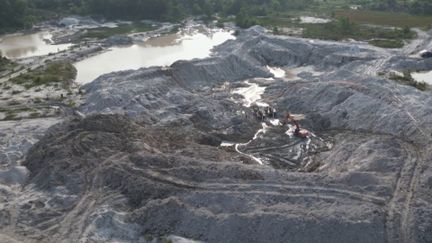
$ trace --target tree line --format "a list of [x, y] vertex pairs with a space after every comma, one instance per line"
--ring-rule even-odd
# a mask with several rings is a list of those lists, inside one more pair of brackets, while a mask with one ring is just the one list
[[[133, 20], [148, 19], [172, 21], [179, 20], [192, 15], [201, 15], [209, 17], [217, 13], [222, 16], [236, 16], [235, 20], [240, 27], [248, 27], [257, 23], [256, 16], [264, 16], [288, 10], [302, 10], [313, 6], [315, 2], [320, 0], [0, 0], [0, 32], [11, 31], [21, 28], [31, 27], [31, 25], [42, 20], [70, 14], [101, 16], [110, 19], [120, 19]], [[432, 15], [432, 0], [345, 0], [350, 3], [359, 4], [371, 9], [391, 11], [402, 11], [415, 14]]]
[[148, 19], [172, 21], [180, 20], [188, 16], [197, 15], [201, 15], [209, 17], [217, 13], [223, 16], [238, 16], [237, 20], [241, 26], [249, 26], [255, 23], [253, 19], [256, 16], [262, 16], [266, 15], [270, 12], [291, 9], [302, 9], [315, 0], [0, 0], [0, 32], [9, 31], [19, 28], [25, 28], [30, 26], [34, 23], [42, 20], [60, 15], [72, 14], [101, 16], [110, 19], [118, 19], [133, 20]]
[[416, 15], [432, 15], [432, 0], [351, 0], [353, 3], [361, 5], [368, 9], [383, 11], [387, 11], [402, 12], [408, 13]]

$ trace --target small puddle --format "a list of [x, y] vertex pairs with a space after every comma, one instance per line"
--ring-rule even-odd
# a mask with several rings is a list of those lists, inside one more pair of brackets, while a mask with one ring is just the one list
[[269, 71], [269, 72], [273, 74], [275, 78], [284, 78], [286, 75], [286, 71], [281, 68], [277, 67], [273, 67], [267, 66], [266, 67]]
[[245, 81], [245, 84], [249, 86], [235, 89], [233, 92], [235, 94], [239, 94], [243, 96], [244, 97], [243, 101], [243, 105], [246, 107], [251, 107], [252, 104], [257, 103], [262, 105], [260, 106], [268, 106], [267, 104], [260, 102], [258, 102], [261, 98], [262, 94], [264, 94], [266, 87], [262, 87], [255, 83], [250, 83], [249, 81]]
[[301, 79], [300, 74], [307, 74], [313, 77], [318, 76], [323, 74], [323, 72], [316, 71], [314, 67], [312, 66], [304, 66], [300, 67], [294, 68], [287, 70], [287, 76], [285, 80], [289, 80], [288, 81], [292, 80]]
[[274, 67], [266, 66], [270, 73], [272, 73], [276, 79], [277, 78], [282, 79], [286, 81], [291, 81], [299, 79], [301, 79], [302, 78], [298, 76], [301, 74], [303, 74], [311, 76], [318, 76], [323, 74], [322, 72], [316, 71], [314, 67], [312, 66], [305, 66], [290, 68]]
[[10, 59], [17, 59], [24, 58], [47, 55], [51, 53], [56, 53], [67, 49], [73, 44], [68, 44], [52, 45], [52, 36], [49, 32], [45, 31], [41, 31], [36, 33], [30, 34], [19, 34], [5, 35], [0, 37], [0, 50], [3, 55]]
[[86, 59], [75, 64], [78, 71], [76, 81], [81, 84], [89, 83], [101, 75], [112, 72], [126, 70], [155, 66], [168, 66], [179, 60], [189, 60], [197, 58], [205, 58], [210, 56], [212, 48], [230, 39], [235, 39], [232, 31], [217, 29], [207, 29], [194, 26], [193, 29], [186, 29], [174, 34], [163, 35], [158, 37], [149, 38], [144, 42], [125, 47], [115, 47], [104, 53]]
[[[171, 235], [167, 237], [161, 242], [183, 243], [203, 243], [205, 242], [193, 240], [188, 238], [186, 238], [179, 236], [173, 235]], [[159, 242], [157, 241], [151, 241], [154, 242]]]
[[430, 85], [432, 85], [432, 71], [427, 71], [429, 72], [417, 72], [411, 73], [412, 78], [418, 82], [424, 82]]

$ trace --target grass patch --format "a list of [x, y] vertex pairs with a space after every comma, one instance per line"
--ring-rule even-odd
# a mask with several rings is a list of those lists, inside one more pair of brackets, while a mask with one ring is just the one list
[[23, 86], [28, 89], [34, 87], [44, 85], [57, 85], [57, 87], [60, 83], [63, 87], [67, 87], [69, 85], [70, 81], [75, 79], [77, 72], [75, 68], [71, 63], [65, 62], [54, 62], [44, 66], [30, 71], [15, 78], [11, 79], [12, 82]]
[[[303, 32], [302, 37], [315, 39], [332, 40], [338, 41], [346, 39], [353, 39], [359, 41], [367, 41], [372, 45], [385, 48], [398, 48], [403, 47], [404, 43], [403, 40], [408, 40], [416, 37], [416, 33], [407, 27], [399, 28], [387, 28], [376, 26], [369, 26], [356, 23], [345, 17], [341, 17], [328, 23], [300, 23], [298, 18], [288, 16], [284, 17], [274, 16], [273, 16], [259, 18], [260, 24], [270, 29], [277, 30], [283, 30], [283, 28], [302, 28]], [[279, 31], [276, 33], [284, 33]]]
[[403, 13], [385, 12], [378, 11], [358, 10], [338, 10], [333, 12], [336, 17], [347, 17], [350, 21], [361, 24], [368, 24], [388, 26], [399, 27], [403, 28], [404, 27], [428, 27], [432, 25], [432, 16], [416, 16]]
[[169, 239], [163, 238], [162, 241], [162, 243], [173, 243], [173, 241]]
[[[29, 107], [20, 107], [16, 108], [6, 108], [0, 109], [0, 113], [1, 112], [5, 113], [5, 117], [4, 120], [16, 120], [21, 119], [19, 116], [19, 114], [26, 112], [31, 112], [30, 117], [31, 115], [32, 114], [38, 112], [34, 109]], [[38, 115], [39, 117], [39, 112]]]
[[75, 101], [71, 100], [70, 100], [67, 105], [72, 108], [75, 108], [77, 105]]
[[267, 27], [300, 27], [299, 22], [294, 19], [290, 17], [282, 17], [271, 16], [267, 17], [264, 17], [258, 18], [260, 25]]
[[17, 118], [17, 114], [15, 113], [6, 113], [4, 119], [2, 120], [16, 120]]
[[32, 118], [37, 118], [41, 116], [42, 115], [38, 112], [32, 112], [29, 116]]
[[402, 76], [394, 74], [390, 74], [390, 79], [391, 79], [405, 85], [408, 85], [417, 88], [418, 90], [425, 91], [429, 89], [429, 85], [425, 82], [421, 81], [422, 82], [416, 81], [416, 80], [412, 78], [411, 73], [410, 71], [404, 71]]
[[370, 44], [378, 47], [387, 48], [400, 48], [404, 46], [404, 42], [401, 40], [382, 40], [378, 39], [376, 40], [372, 40], [368, 42]]
[[11, 61], [5, 57], [2, 57], [0, 52], [0, 72], [6, 71], [8, 70], [12, 70], [13, 68], [17, 66], [17, 64]]
[[122, 35], [132, 33], [146, 32], [148, 31], [155, 30], [153, 29], [155, 28], [148, 24], [139, 22], [135, 22], [137, 23], [119, 25], [119, 26], [114, 28], [102, 27], [88, 30], [82, 37], [83, 38], [89, 38], [104, 39], [113, 36], [118, 35]]
[[385, 28], [360, 25], [352, 22], [346, 18], [337, 19], [339, 20], [323, 24], [303, 24], [304, 30], [303, 37], [309, 38], [339, 41], [345, 39], [354, 39], [360, 41], [367, 41], [371, 44], [379, 47], [388, 48], [398, 48], [403, 47], [404, 43], [403, 40], [413, 39], [417, 34], [408, 28]]

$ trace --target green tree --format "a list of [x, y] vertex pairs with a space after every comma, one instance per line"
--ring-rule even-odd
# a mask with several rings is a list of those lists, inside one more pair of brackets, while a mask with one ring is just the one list
[[353, 32], [354, 30], [354, 24], [346, 17], [342, 17], [338, 19], [337, 24], [339, 29], [342, 34], [349, 34]]
[[203, 14], [204, 14], [209, 18], [211, 17], [213, 12], [212, 7], [209, 0], [204, 0], [202, 8]]
[[254, 17], [250, 15], [246, 8], [242, 8], [238, 14], [236, 16], [236, 20], [235, 18], [236, 25], [242, 28], [248, 28], [254, 25], [257, 25], [258, 23], [258, 22]]
[[198, 3], [194, 3], [192, 7], [192, 13], [195, 15], [201, 14], [202, 12], [202, 10], [199, 4]]
[[0, 0], [0, 32], [8, 31], [12, 30], [16, 28], [23, 28], [26, 24], [24, 20], [27, 8], [26, 2], [23, 0]]

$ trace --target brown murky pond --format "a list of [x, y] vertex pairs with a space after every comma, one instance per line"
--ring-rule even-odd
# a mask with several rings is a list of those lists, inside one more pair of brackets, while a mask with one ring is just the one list
[[432, 71], [428, 71], [426, 72], [416, 72], [411, 74], [413, 79], [419, 82], [424, 82], [430, 85], [432, 85]]
[[41, 31], [36, 33], [28, 34], [16, 34], [0, 36], [0, 50], [5, 57], [12, 59], [26, 58], [28, 57], [48, 55], [50, 53], [55, 53], [69, 48], [72, 44], [51, 45], [52, 39], [51, 41], [52, 35], [47, 31]]
[[75, 64], [78, 71], [76, 82], [83, 84], [93, 81], [100, 75], [116, 71], [126, 70], [154, 66], [168, 66], [179, 60], [190, 60], [196, 58], [204, 58], [209, 56], [213, 47], [222, 43], [230, 39], [234, 39], [233, 32], [220, 29], [192, 28], [186, 30], [182, 30], [177, 33], [164, 35], [157, 37], [150, 38], [140, 43], [124, 47], [115, 47], [104, 53], [86, 59]]

